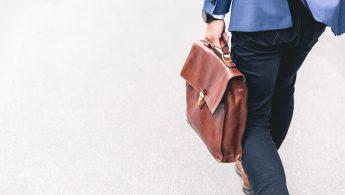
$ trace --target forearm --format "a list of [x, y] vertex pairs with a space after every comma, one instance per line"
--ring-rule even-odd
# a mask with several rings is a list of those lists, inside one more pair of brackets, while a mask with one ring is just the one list
[[231, 0], [204, 0], [203, 9], [203, 10], [209, 14], [214, 15], [216, 15], [216, 17], [220, 15], [220, 16], [224, 15], [228, 13], [230, 8]]

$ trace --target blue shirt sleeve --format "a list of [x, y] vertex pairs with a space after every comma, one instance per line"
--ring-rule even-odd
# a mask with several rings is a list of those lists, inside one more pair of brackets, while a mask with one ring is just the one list
[[204, 0], [203, 9], [203, 10], [209, 14], [214, 15], [224, 15], [228, 13], [230, 8], [231, 0]]

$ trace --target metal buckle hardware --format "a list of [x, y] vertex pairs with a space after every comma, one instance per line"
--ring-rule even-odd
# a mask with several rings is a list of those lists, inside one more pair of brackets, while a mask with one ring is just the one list
[[198, 105], [200, 109], [204, 106], [205, 102], [205, 98], [204, 100], [205, 96], [205, 95], [203, 91], [201, 90], [199, 93], [198, 101]]

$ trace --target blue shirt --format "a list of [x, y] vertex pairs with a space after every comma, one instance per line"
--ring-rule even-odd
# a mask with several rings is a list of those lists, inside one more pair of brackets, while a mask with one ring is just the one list
[[[287, 0], [231, 0], [220, 0], [204, 0], [204, 4], [203, 9], [208, 13], [214, 15], [224, 15], [229, 12], [231, 7], [231, 13], [229, 31], [253, 32], [258, 31], [280, 29], [292, 27], [293, 24], [289, 7]], [[333, 32], [337, 35], [344, 33], [345, 29], [345, 4], [344, 0], [303, 0], [305, 4], [311, 11], [315, 19], [320, 22], [324, 23], [332, 28]]]

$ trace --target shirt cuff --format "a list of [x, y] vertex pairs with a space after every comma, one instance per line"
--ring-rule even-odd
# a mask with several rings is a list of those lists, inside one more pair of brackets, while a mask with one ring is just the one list
[[212, 14], [213, 17], [217, 19], [224, 19], [225, 17], [225, 15], [216, 15]]

